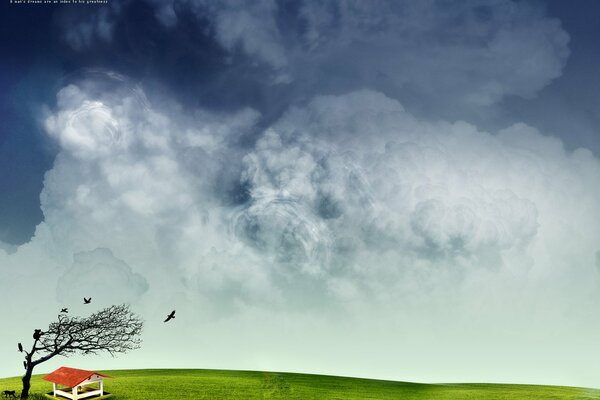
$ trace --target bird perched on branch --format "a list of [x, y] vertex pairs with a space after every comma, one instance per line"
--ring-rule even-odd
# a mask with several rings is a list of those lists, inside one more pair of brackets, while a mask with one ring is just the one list
[[165, 321], [164, 321], [165, 323], [175, 318], [175, 310], [173, 310], [167, 317]]
[[27, 370], [27, 362], [25, 361], [23, 361], [23, 365], [25, 370]]
[[43, 333], [41, 329], [35, 329], [33, 335], [33, 339], [37, 340], [41, 337]]

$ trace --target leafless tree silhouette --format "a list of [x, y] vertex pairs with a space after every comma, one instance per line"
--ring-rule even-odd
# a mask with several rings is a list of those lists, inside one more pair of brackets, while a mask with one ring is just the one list
[[26, 372], [22, 379], [23, 387], [21, 398], [28, 398], [32, 371], [38, 365], [56, 356], [68, 356], [76, 353], [81, 354], [96, 354], [100, 352], [107, 352], [113, 356], [117, 353], [124, 353], [140, 347], [141, 341], [140, 336], [143, 326], [143, 320], [131, 311], [127, 304], [114, 305], [99, 311], [85, 318], [70, 316], [64, 313], [58, 314], [58, 322], [52, 322], [46, 331], [36, 330], [32, 349], [24, 352]]

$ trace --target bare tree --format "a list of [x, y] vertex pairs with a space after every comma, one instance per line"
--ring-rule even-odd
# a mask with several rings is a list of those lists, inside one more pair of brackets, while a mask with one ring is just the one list
[[24, 366], [26, 370], [25, 374], [22, 378], [23, 387], [21, 398], [29, 398], [30, 381], [34, 367], [56, 356], [68, 356], [74, 354], [96, 354], [100, 352], [108, 352], [112, 357], [117, 353], [123, 353], [140, 347], [141, 341], [139, 337], [142, 331], [143, 325], [141, 318], [132, 312], [126, 304], [121, 305], [114, 305], [99, 311], [86, 318], [72, 317], [64, 313], [58, 314], [58, 321], [51, 323], [46, 331], [36, 329], [33, 336], [35, 340], [30, 351], [24, 351], [25, 355]]

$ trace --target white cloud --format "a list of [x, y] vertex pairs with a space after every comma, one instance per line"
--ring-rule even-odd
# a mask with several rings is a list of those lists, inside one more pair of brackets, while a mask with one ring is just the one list
[[[443, 315], [460, 315], [458, 322], [471, 319], [491, 328], [497, 325], [491, 319], [521, 321], [536, 309], [535, 324], [526, 328], [537, 335], [556, 319], [579, 322], [597, 303], [597, 260], [599, 229], [594, 217], [600, 214], [599, 161], [588, 150], [566, 152], [559, 141], [519, 123], [493, 136], [465, 122], [426, 121], [413, 116], [394, 100], [374, 91], [361, 91], [339, 96], [319, 96], [302, 107], [292, 108], [262, 134], [252, 147], [239, 146], [239, 138], [256, 128], [257, 114], [249, 109], [226, 117], [205, 112], [184, 113], [172, 104], [159, 111], [146, 104], [127, 85], [100, 92], [90, 80], [62, 89], [57, 107], [47, 116], [46, 125], [62, 149], [45, 180], [41, 203], [45, 218], [32, 241], [12, 255], [2, 254], [2, 278], [16, 282], [13, 295], [24, 289], [30, 275], [47, 278], [35, 288], [65, 291], [64, 279], [93, 279], [92, 270], [103, 264], [106, 291], [92, 297], [136, 299], [147, 317], [178, 303], [191, 317], [184, 331], [191, 332], [206, 322], [201, 315], [228, 319], [227, 327], [253, 315], [286, 312], [361, 319], [363, 323], [383, 317], [382, 329], [397, 330], [399, 314], [418, 325], [427, 317], [461, 331]], [[161, 332], [150, 327], [149, 337], [158, 340]], [[101, 113], [89, 104], [102, 103]], [[83, 296], [83, 292], [73, 291], [69, 296]], [[131, 271], [143, 271], [142, 279]]]
[[77, 87], [70, 84], [59, 92], [57, 98], [57, 105], [62, 111], [55, 116], [51, 115], [46, 121], [46, 129], [49, 134], [60, 142], [60, 146], [76, 157], [82, 158], [107, 156], [121, 148], [126, 149], [128, 142], [126, 127], [122, 127], [113, 114], [112, 110], [101, 101], [86, 99], [86, 95]]
[[[532, 269], [569, 269], [559, 261], [574, 253], [594, 255], [598, 245], [591, 239], [581, 240], [572, 248], [563, 246], [565, 228], [584, 232], [589, 239], [599, 234], [588, 216], [598, 214], [598, 194], [590, 183], [598, 178], [598, 160], [582, 150], [569, 155], [556, 139], [545, 137], [526, 125], [515, 125], [494, 136], [466, 123], [429, 122], [415, 118], [396, 101], [372, 91], [317, 97], [304, 108], [293, 108], [262, 135], [251, 150], [239, 148], [236, 140], [255, 125], [256, 113], [245, 110], [228, 120], [202, 112], [190, 118], [175, 111], [167, 115], [149, 108], [137, 109], [134, 95], [107, 93], [103, 98], [90, 98], [80, 87], [68, 86], [59, 93], [58, 110], [47, 118], [48, 132], [59, 140], [63, 150], [46, 178], [42, 201], [46, 223], [58, 245], [73, 253], [99, 247], [109, 247], [128, 263], [149, 265], [156, 277], [168, 272], [175, 281], [179, 275], [190, 289], [216, 293], [233, 285], [239, 288], [243, 301], [264, 303], [266, 291], [272, 301], [280, 302], [308, 282], [332, 289], [321, 294], [335, 298], [340, 290], [361, 297], [377, 286], [394, 292], [398, 301], [421, 285], [444, 285], [440, 277], [459, 276], [481, 268], [523, 274]], [[235, 184], [234, 178], [247, 198], [240, 204], [231, 204], [220, 186]], [[217, 288], [201, 284], [197, 277], [209, 273]], [[571, 193], [578, 193], [578, 211], [563, 208], [572, 201]], [[238, 264], [236, 268], [209, 261], [214, 257]], [[405, 282], [420, 267], [421, 282]], [[551, 242], [554, 261], [542, 253]], [[102, 113], [90, 106], [102, 102]], [[556, 217], [570, 212], [568, 221]]]

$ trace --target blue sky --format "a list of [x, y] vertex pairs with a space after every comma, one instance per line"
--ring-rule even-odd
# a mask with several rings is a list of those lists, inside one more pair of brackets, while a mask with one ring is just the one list
[[[150, 358], [166, 366], [288, 370], [420, 381], [502, 381], [597, 386], [600, 323], [593, 317], [600, 302], [600, 191], [600, 109], [598, 80], [600, 23], [598, 2], [524, 1], [326, 1], [110, 1], [108, 6], [43, 6], [3, 4], [0, 16], [0, 280], [13, 283], [3, 296], [2, 320], [16, 313], [46, 320], [56, 310], [92, 295], [95, 305], [129, 302], [149, 321], [143, 349], [123, 359], [75, 359], [82, 367], [145, 367]], [[175, 308], [185, 323], [173, 336], [151, 318]], [[204, 335], [190, 353], [179, 347], [163, 350], [165, 340], [181, 343], [201, 330]], [[28, 319], [1, 333], [2, 343], [29, 333]], [[47, 293], [44, 302], [17, 300], [27, 290]], [[0, 359], [19, 356], [0, 348]], [[0, 375], [19, 373], [3, 365]]]

